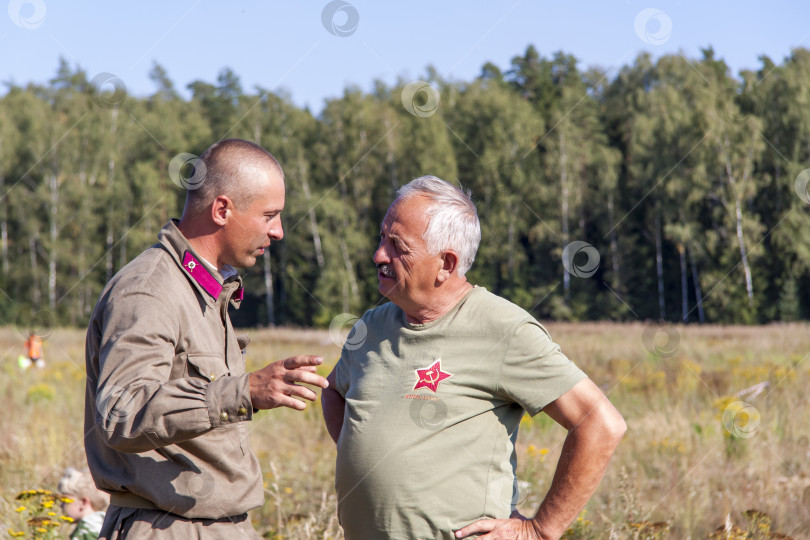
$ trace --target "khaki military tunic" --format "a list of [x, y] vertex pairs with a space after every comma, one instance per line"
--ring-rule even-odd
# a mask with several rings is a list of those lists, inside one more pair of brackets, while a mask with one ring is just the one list
[[106, 286], [93, 312], [86, 339], [86, 373], [85, 442], [88, 464], [99, 488], [111, 494], [112, 507], [157, 510], [161, 516], [196, 519], [243, 521], [243, 513], [264, 503], [260, 466], [248, 443], [248, 423], [253, 414], [243, 352], [227, 313], [229, 303], [237, 307], [242, 298], [241, 278], [233, 271], [226, 279], [203, 263], [172, 220], [162, 229], [155, 244], [122, 269]]

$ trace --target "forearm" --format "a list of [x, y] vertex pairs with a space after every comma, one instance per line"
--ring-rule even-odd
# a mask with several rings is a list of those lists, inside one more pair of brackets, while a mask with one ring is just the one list
[[116, 450], [131, 453], [144, 451], [189, 440], [220, 426], [250, 419], [252, 411], [248, 390], [247, 374], [239, 377], [225, 377], [210, 383], [198, 378], [182, 378], [161, 383], [152, 381], [140, 383], [136, 381], [126, 386], [114, 383], [99, 387], [96, 396], [96, 424], [107, 445]]
[[337, 443], [343, 424], [345, 404], [345, 399], [332, 386], [333, 381], [330, 379], [330, 386], [322, 391], [321, 395], [322, 409], [325, 423], [330, 436], [336, 444]]
[[541, 538], [560, 538], [567, 528], [595, 492], [604, 475], [610, 459], [626, 429], [624, 421], [607, 401], [604, 408], [593, 412], [579, 425], [572, 428], [566, 438], [553, 480], [549, 490], [533, 519], [534, 525]]

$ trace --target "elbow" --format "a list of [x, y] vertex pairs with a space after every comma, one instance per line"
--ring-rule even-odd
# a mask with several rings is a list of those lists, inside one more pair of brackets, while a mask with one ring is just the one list
[[149, 437], [141, 438], [126, 438], [116, 437], [110, 439], [106, 446], [115, 451], [126, 454], [137, 454], [156, 449], [166, 445]]
[[624, 419], [618, 411], [611, 404], [595, 414], [591, 414], [588, 419], [573, 431], [579, 432], [577, 435], [589, 440], [596, 444], [610, 454], [614, 452], [627, 431], [627, 425]]
[[130, 454], [137, 453], [147, 450], [147, 448], [141, 448], [139, 444], [136, 443], [137, 439], [133, 438], [124, 437], [113, 432], [108, 432], [100, 428], [99, 429], [102, 434], [102, 439], [105, 445], [111, 449], [117, 452]]
[[119, 425], [117, 429], [106, 429], [102, 424], [96, 423], [96, 430], [99, 438], [103, 445], [117, 452], [128, 454], [134, 454], [156, 449], [166, 445], [155, 434], [151, 432], [136, 433], [123, 431]]
[[614, 448], [617, 447], [627, 431], [627, 426], [626, 422], [619, 412], [614, 408], [609, 414], [605, 415], [603, 422], [603, 428], [605, 440], [612, 442]]

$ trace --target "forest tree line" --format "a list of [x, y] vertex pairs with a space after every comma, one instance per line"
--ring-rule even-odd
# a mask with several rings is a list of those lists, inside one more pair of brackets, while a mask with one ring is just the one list
[[504, 70], [488, 62], [474, 81], [450, 81], [429, 67], [423, 81], [376, 82], [371, 93], [351, 86], [316, 114], [294, 105], [288, 96], [259, 87], [245, 92], [236, 73], [223, 68], [215, 82], [195, 81], [188, 85], [190, 100], [181, 97], [164, 68], [155, 63], [149, 75], [157, 88], [148, 98], [128, 95], [122, 81], [107, 73], [93, 77], [63, 60], [49, 84], [9, 85], [0, 100], [0, 300], [0, 323], [27, 325], [85, 325], [100, 292], [111, 276], [151, 243], [168, 218], [179, 217], [186, 191], [176, 171], [180, 154], [198, 155], [216, 139], [238, 137], [255, 141], [274, 153], [286, 172], [287, 202], [283, 217], [285, 235], [245, 274], [247, 299], [234, 317], [236, 325], [327, 325], [340, 313], [360, 314], [381, 301], [372, 256], [377, 243], [380, 222], [399, 185], [429, 173], [470, 188], [481, 219], [483, 240], [468, 279], [520, 304], [540, 319], [753, 323], [807, 319], [810, 315], [810, 212], [807, 190], [810, 168], [810, 50], [796, 49], [780, 65], [763, 56], [759, 68], [735, 74], [708, 48], [699, 60], [671, 54], [654, 62], [646, 53], [616, 71], [581, 70], [573, 56], [560, 52], [544, 58], [531, 45]]

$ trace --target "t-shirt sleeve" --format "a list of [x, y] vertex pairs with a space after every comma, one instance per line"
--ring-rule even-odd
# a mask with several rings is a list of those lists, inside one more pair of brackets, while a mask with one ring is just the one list
[[364, 345], [367, 341], [369, 320], [367, 319], [374, 310], [370, 310], [365, 313], [363, 317], [357, 321], [349, 332], [343, 346], [340, 358], [333, 369], [334, 374], [335, 390], [344, 398], [349, 389], [351, 380], [351, 370], [354, 360], [365, 350]]
[[544, 407], [564, 394], [586, 376], [577, 366], [562, 353], [559, 346], [550, 337], [544, 327], [535, 321], [526, 321], [517, 327], [507, 348], [501, 368], [498, 387], [499, 393], [517, 403], [533, 416], [540, 412]]

